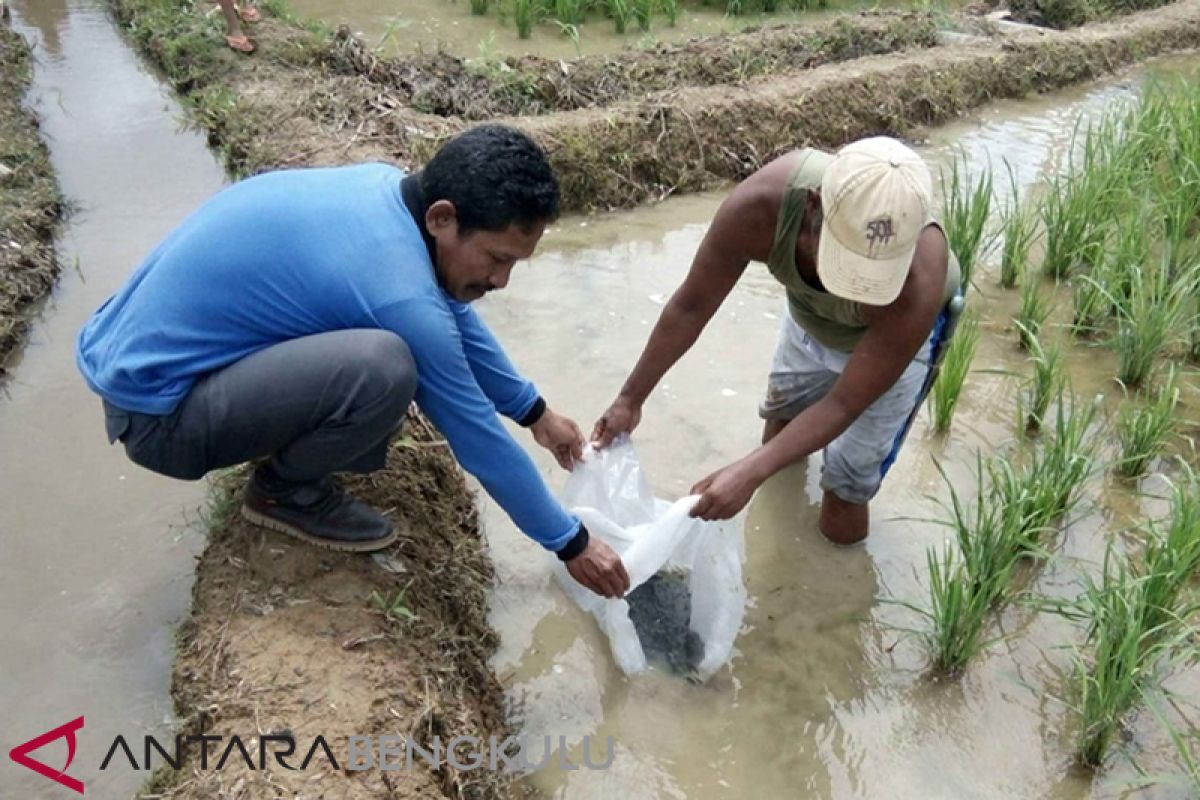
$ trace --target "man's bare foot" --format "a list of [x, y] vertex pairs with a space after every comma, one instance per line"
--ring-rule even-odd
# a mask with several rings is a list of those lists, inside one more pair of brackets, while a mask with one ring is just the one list
[[237, 7], [237, 13], [242, 21], [248, 23], [253, 23], [257, 22], [261, 19], [261, 15], [259, 11], [256, 7], [249, 5]]

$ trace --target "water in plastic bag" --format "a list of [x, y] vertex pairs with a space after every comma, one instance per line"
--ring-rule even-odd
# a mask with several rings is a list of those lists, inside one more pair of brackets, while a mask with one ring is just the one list
[[622, 437], [604, 450], [586, 449], [583, 462], [574, 468], [561, 497], [565, 506], [581, 518], [592, 536], [600, 538], [620, 555], [631, 580], [626, 599], [607, 600], [575, 582], [560, 563], [556, 572], [564, 589], [581, 608], [592, 613], [609, 640], [616, 663], [625, 674], [637, 674], [654, 665], [704, 681], [729, 660], [743, 617], [746, 595], [742, 577], [743, 544], [740, 520], [709, 522], [688, 516], [699, 496], [690, 496], [671, 503], [653, 497], [628, 437]]

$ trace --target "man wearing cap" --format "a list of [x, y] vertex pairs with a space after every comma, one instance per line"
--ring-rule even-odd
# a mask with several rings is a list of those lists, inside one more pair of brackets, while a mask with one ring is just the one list
[[719, 209], [685, 279], [665, 307], [637, 363], [614, 402], [597, 422], [592, 436], [602, 447], [639, 424], [642, 404], [668, 369], [690, 348], [751, 261], [764, 262], [786, 291], [788, 305], [760, 413], [765, 421], [761, 447], [698, 482], [691, 491], [702, 496], [691, 513], [705, 519], [727, 519], [740, 511], [767, 477], [823, 448], [821, 532], [836, 544], [853, 544], [868, 536], [868, 503], [878, 490], [921, 393], [947, 304], [960, 290], [960, 271], [940, 224], [932, 216], [932, 177], [921, 158], [894, 138], [872, 137], [849, 144], [835, 155], [806, 147], [769, 163], [736, 187]]

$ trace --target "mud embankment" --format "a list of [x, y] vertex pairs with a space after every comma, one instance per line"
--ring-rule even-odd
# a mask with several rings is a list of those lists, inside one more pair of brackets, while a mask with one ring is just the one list
[[27, 317], [29, 309], [51, 291], [61, 271], [55, 255], [53, 240], [65, 210], [46, 147], [40, 138], [37, 117], [22, 104], [31, 79], [33, 58], [26, 41], [0, 20], [0, 381], [4, 376], [4, 362], [24, 341], [28, 326]]
[[[282, 18], [269, 18], [254, 29], [261, 50], [251, 59], [222, 51], [217, 24], [160, 0], [109, 0], [128, 29], [168, 72], [237, 174], [280, 166], [339, 163], [374, 158], [415, 165], [444, 138], [503, 107], [521, 111], [505, 118], [534, 134], [548, 150], [563, 184], [565, 205], [570, 210], [624, 207], [741, 178], [781, 152], [807, 143], [831, 147], [870, 133], [908, 134], [920, 126], [942, 122], [990, 100], [1054, 89], [1100, 76], [1153, 55], [1200, 46], [1200, 0], [1190, 0], [1065, 32], [1034, 30], [991, 34], [968, 43], [929, 47], [923, 22], [903, 28], [902, 21], [921, 15], [856, 15], [830, 25], [763, 30], [647, 51], [561, 62], [524, 58], [500, 65], [469, 64], [446, 55], [394, 60], [379, 59], [345, 35], [311, 30]], [[768, 44], [792, 37], [792, 57], [773, 61]], [[451, 117], [424, 112], [416, 106], [460, 113]], [[820, 44], [841, 29], [841, 44]], [[962, 27], [978, 31], [978, 22], [962, 19]]]
[[224, 736], [219, 753], [236, 734], [257, 758], [257, 739], [291, 734], [297, 744], [292, 766], [299, 765], [318, 735], [327, 741], [337, 766], [320, 751], [305, 770], [248, 770], [236, 751], [221, 770], [200, 768], [194, 753], [181, 772], [160, 771], [145, 793], [180, 800], [212, 800], [216, 798], [337, 797], [346, 800], [447, 797], [488, 799], [510, 796], [509, 778], [490, 770], [433, 769], [417, 757], [412, 769], [349, 771], [345, 759], [349, 736], [399, 737], [428, 749], [459, 736], [506, 736], [502, 691], [487, 663], [497, 637], [486, 621], [487, 592], [493, 577], [472, 498], [448, 450], [423, 421], [416, 421], [394, 445], [385, 470], [346, 480], [346, 487], [388, 513], [403, 532], [397, 545], [378, 557], [326, 552], [246, 524], [235, 513], [243, 475], [227, 476], [215, 485], [211, 539], [197, 566], [191, 617], [182, 627], [171, 689], [186, 733]]

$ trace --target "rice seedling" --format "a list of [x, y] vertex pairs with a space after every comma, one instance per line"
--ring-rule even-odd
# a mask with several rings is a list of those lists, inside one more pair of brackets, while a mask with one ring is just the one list
[[1182, 595], [1190, 580], [1200, 567], [1200, 486], [1190, 469], [1181, 481], [1173, 486], [1169, 511], [1165, 521], [1149, 522], [1146, 527], [1146, 541], [1142, 559], [1145, 582], [1146, 613], [1151, 627], [1185, 616], [1196, 608], [1180, 604]]
[[1064, 387], [1059, 389], [1057, 398], [1054, 429], [1035, 453], [1025, 473], [1028, 505], [1025, 516], [1030, 526], [1035, 529], [1042, 528], [1071, 512], [1079, 498], [1079, 490], [1086, 479], [1092, 474], [1098, 454], [1101, 439], [1092, 430], [1100, 405], [1100, 398], [1086, 404]]
[[1108, 293], [1104, 284], [1102, 271], [1093, 270], [1092, 274], [1076, 275], [1069, 279], [1072, 292], [1073, 315], [1069, 328], [1073, 335], [1080, 337], [1090, 337], [1098, 333], [1104, 321], [1112, 312], [1112, 305], [1108, 298]]
[[1104, 251], [1106, 227], [1102, 222], [1118, 193], [1113, 191], [1113, 186], [1122, 186], [1129, 173], [1121, 171], [1128, 159], [1121, 159], [1122, 129], [1117, 115], [1110, 114], [1083, 131], [1081, 163], [1077, 165], [1075, 156], [1080, 149], [1076, 143], [1081, 132], [1077, 129], [1073, 138], [1067, 173], [1050, 179], [1041, 209], [1045, 236], [1043, 273], [1057, 281], [1065, 279], [1082, 266], [1086, 267], [1098, 264]]
[[1176, 383], [1176, 371], [1171, 367], [1166, 381], [1149, 403], [1143, 405], [1128, 397], [1120, 409], [1116, 426], [1121, 455], [1116, 467], [1117, 474], [1127, 477], [1137, 477], [1144, 474], [1151, 460], [1159, 454], [1168, 440], [1176, 430], [1177, 424], [1174, 414], [1181, 394]]
[[633, 17], [637, 22], [639, 29], [643, 31], [649, 31], [656, 0], [631, 0], [631, 4]]
[[963, 286], [970, 285], [977, 261], [990, 246], [995, 236], [985, 235], [993, 196], [993, 179], [990, 167], [984, 169], [972, 180], [970, 174], [969, 161], [966, 153], [961, 151], [955, 155], [949, 169], [949, 176], [944, 168], [940, 176], [941, 189], [944, 203], [943, 224], [950, 248], [957, 257], [961, 268]]
[[1078, 615], [1088, 622], [1087, 647], [1091, 650], [1089, 658], [1077, 653], [1074, 669], [1075, 710], [1080, 719], [1076, 747], [1079, 761], [1093, 767], [1102, 764], [1111, 744], [1121, 729], [1126, 715], [1138, 702], [1151, 679], [1154, 668], [1169, 651], [1169, 626], [1147, 627], [1144, 615], [1144, 582], [1135, 575], [1127, 559], [1114, 553], [1110, 543], [1100, 580], [1084, 575], [1084, 592], [1076, 601]]
[[584, 21], [588, 0], [553, 0], [553, 11], [557, 20], [567, 26], [580, 26]]
[[628, 23], [632, 16], [632, 12], [630, 0], [607, 0], [607, 12], [613, 21], [616, 33], [620, 34], [624, 34]]
[[989, 613], [1004, 598], [1015, 561], [1005, 540], [1004, 508], [993, 503], [984, 489], [986, 469], [977, 455], [976, 481], [977, 499], [968, 507], [939, 464], [938, 469], [950, 492], [950, 501], [944, 505], [948, 518], [941, 522], [954, 532], [957, 549], [947, 543], [941, 550], [932, 547], [926, 552], [929, 576], [930, 606], [926, 608], [907, 603], [901, 603], [926, 618], [929, 626], [919, 633], [936, 672], [947, 675], [957, 674], [986, 643], [983, 636]]
[[1019, 332], [1019, 345], [1024, 349], [1029, 350], [1034, 339], [1038, 337], [1051, 312], [1051, 299], [1042, 292], [1038, 277], [1031, 272], [1024, 277], [1020, 287], [1020, 304], [1015, 322]]
[[1029, 333], [1022, 327], [1022, 340], [1028, 342], [1027, 347], [1031, 354], [1030, 360], [1033, 366], [1033, 372], [1018, 404], [1024, 424], [1024, 430], [1028, 433], [1035, 433], [1041, 430], [1047, 412], [1053, 399], [1060, 395], [1065, 382], [1065, 372], [1061, 345], [1057, 342], [1048, 350], [1043, 347], [1037, 335]]
[[513, 17], [518, 31], [519, 39], [530, 39], [533, 28], [536, 23], [539, 11], [538, 0], [513, 0]]
[[1193, 323], [1195, 295], [1200, 285], [1200, 263], [1191, 266], [1174, 279], [1167, 264], [1160, 261], [1144, 266], [1134, 266], [1130, 271], [1129, 296], [1124, 299], [1109, 295], [1117, 309], [1118, 324], [1113, 344], [1118, 356], [1118, 379], [1128, 387], [1139, 387], [1150, 374], [1157, 358], [1170, 348], [1183, 341]]
[[660, 0], [660, 7], [667, 19], [668, 27], [675, 27], [677, 22], [679, 9], [678, 0]]
[[1022, 204], [1015, 171], [1006, 161], [1006, 168], [1009, 176], [1011, 200], [1000, 209], [1003, 240], [1001, 255], [1000, 283], [1003, 288], [1012, 289], [1021, 281], [1029, 270], [1029, 250], [1037, 238], [1037, 222], [1036, 211], [1027, 204]]
[[743, 10], [743, 4], [742, 0], [726, 0], [726, 13], [731, 16], [740, 16]]
[[936, 380], [930, 392], [930, 399], [936, 431], [943, 432], [949, 431], [955, 409], [980, 339], [978, 315], [969, 309], [960, 321], [946, 351]]

